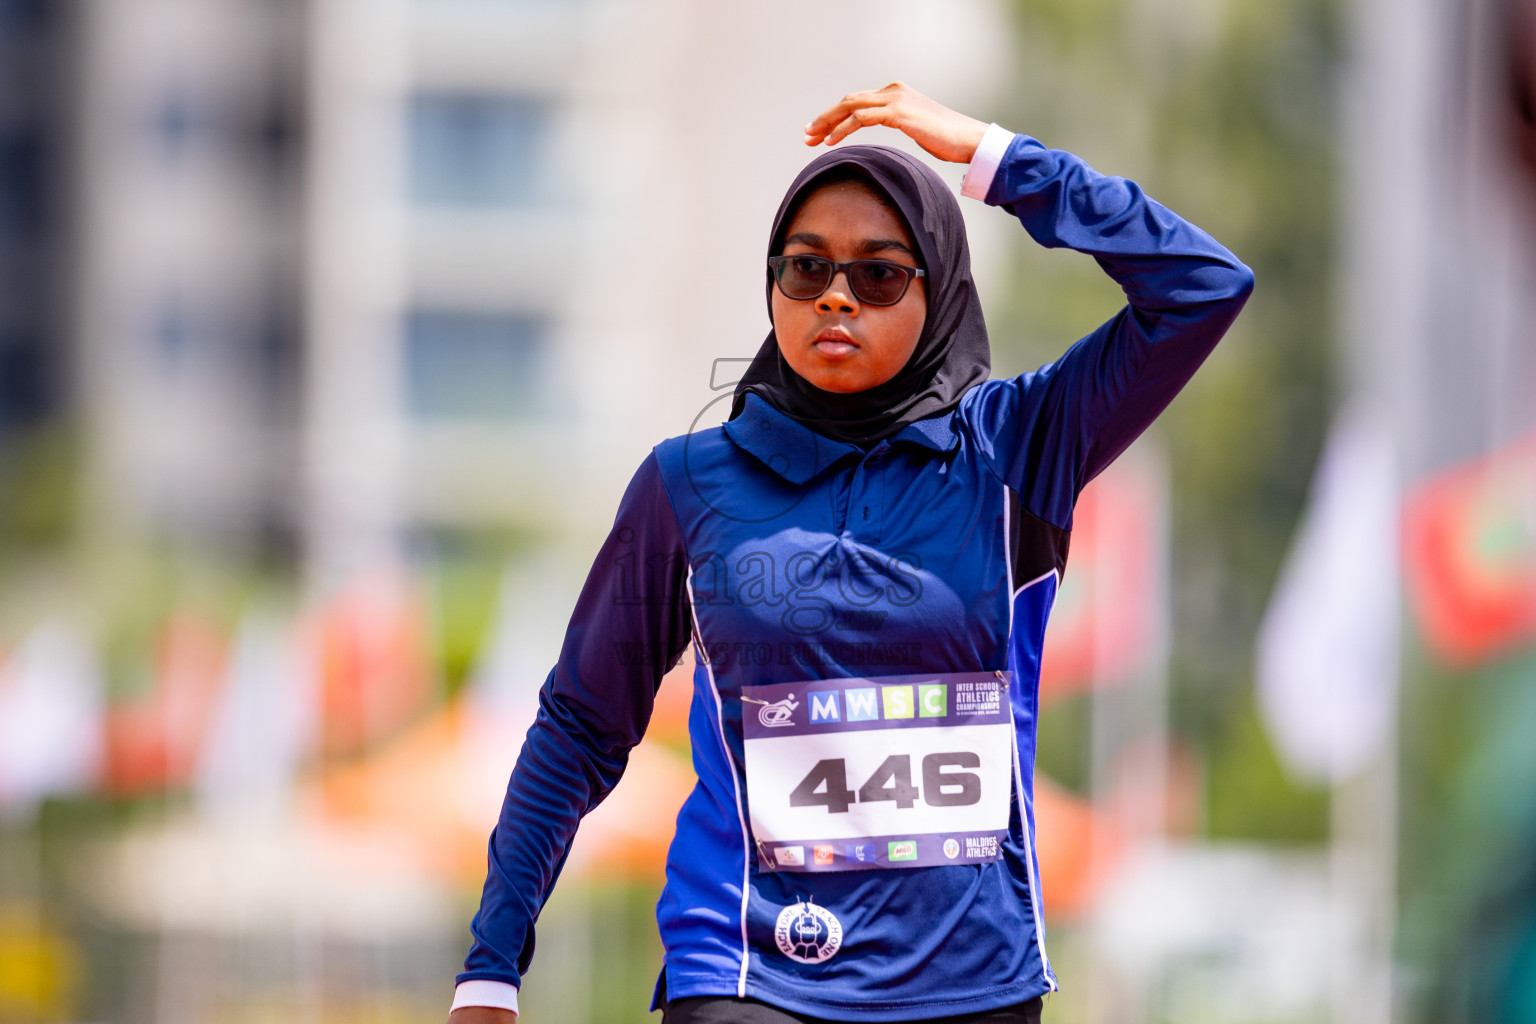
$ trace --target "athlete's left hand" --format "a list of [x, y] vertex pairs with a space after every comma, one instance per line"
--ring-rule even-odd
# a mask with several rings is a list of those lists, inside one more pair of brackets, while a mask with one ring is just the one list
[[883, 125], [902, 131], [929, 153], [942, 160], [959, 163], [969, 163], [988, 127], [985, 123], [945, 107], [902, 82], [894, 82], [880, 89], [847, 94], [837, 103], [811, 121], [805, 128], [805, 143], [810, 146], [821, 144], [834, 145], [864, 126]]

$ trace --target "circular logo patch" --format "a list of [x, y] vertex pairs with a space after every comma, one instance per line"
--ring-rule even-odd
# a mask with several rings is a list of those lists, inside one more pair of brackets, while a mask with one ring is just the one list
[[841, 924], [831, 912], [810, 902], [798, 902], [794, 905], [784, 908], [778, 916], [775, 931], [775, 938], [780, 951], [793, 960], [806, 964], [822, 963], [834, 956], [840, 949], [843, 933]]
[[944, 841], [942, 849], [946, 857], [950, 859], [954, 859], [959, 855], [960, 849], [959, 843], [953, 838], [949, 838]]

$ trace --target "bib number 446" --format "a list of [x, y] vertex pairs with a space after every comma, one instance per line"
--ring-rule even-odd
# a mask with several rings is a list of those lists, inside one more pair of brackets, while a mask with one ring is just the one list
[[848, 787], [846, 761], [841, 758], [819, 760], [789, 795], [791, 807], [825, 806], [829, 813], [846, 813], [854, 803], [894, 802], [898, 808], [911, 809], [919, 798], [932, 807], [952, 807], [976, 804], [981, 800], [981, 779], [974, 772], [946, 770], [980, 767], [981, 760], [976, 753], [962, 751], [929, 754], [921, 760], [922, 789], [913, 784], [910, 755], [898, 754], [889, 756], [858, 789], [857, 794]]

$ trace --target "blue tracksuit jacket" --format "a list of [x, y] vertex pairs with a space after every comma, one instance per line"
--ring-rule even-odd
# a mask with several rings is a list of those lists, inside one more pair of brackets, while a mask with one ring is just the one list
[[[690, 727], [698, 784], [679, 815], [657, 916], [666, 953], [660, 990], [669, 998], [741, 994], [814, 1016], [896, 1022], [1012, 1005], [1056, 987], [1045, 949], [1033, 835], [1032, 791], [1039, 661], [1044, 628], [1066, 561], [1074, 499], [1168, 404], [1231, 324], [1252, 289], [1252, 272], [1212, 238], [1144, 195], [1133, 182], [1099, 174], [1079, 159], [1019, 135], [996, 171], [986, 201], [1015, 215], [1039, 244], [1088, 252], [1124, 289], [1129, 303], [1052, 365], [972, 388], [953, 412], [912, 424], [868, 450], [822, 438], [753, 395], [733, 421], [658, 444], [635, 475], [578, 601], [560, 658], [541, 691], [540, 710], [517, 762], [489, 848], [489, 870], [463, 980], [488, 978], [518, 985], [534, 951], [534, 922], [562, 866], [580, 818], [612, 790], [645, 730], [660, 677], [692, 641], [697, 659]], [[762, 871], [750, 831], [744, 771], [741, 687], [806, 680], [1010, 669], [1016, 738], [1012, 821], [1001, 859], [984, 864], [811, 874]], [[807, 965], [782, 954], [773, 932], [783, 909], [810, 898], [840, 921], [843, 945], [831, 959]]]

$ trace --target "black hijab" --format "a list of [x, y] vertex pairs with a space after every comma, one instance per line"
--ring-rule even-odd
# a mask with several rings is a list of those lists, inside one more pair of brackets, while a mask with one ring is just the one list
[[[983, 316], [971, 276], [968, 244], [959, 205], [948, 185], [926, 164], [899, 150], [878, 146], [854, 146], [823, 153], [799, 173], [777, 211], [770, 238], [769, 256], [780, 254], [789, 216], [821, 178], [838, 167], [855, 170], [891, 198], [912, 235], [926, 272], [928, 311], [918, 343], [907, 364], [889, 381], [865, 391], [845, 394], [820, 390], [795, 372], [783, 358], [771, 330], [734, 393], [732, 419], [741, 413], [747, 392], [754, 393], [818, 433], [840, 441], [866, 445], [895, 434], [906, 425], [953, 409], [966, 391], [990, 375], [990, 350]], [[770, 321], [774, 283], [770, 271], [767, 283]]]

